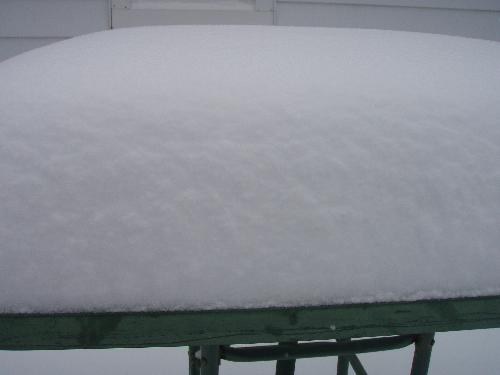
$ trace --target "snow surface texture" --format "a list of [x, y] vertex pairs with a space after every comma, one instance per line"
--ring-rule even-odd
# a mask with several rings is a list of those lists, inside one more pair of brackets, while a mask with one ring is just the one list
[[388, 31], [265, 27], [185, 27], [180, 26], [117, 30], [84, 36], [29, 52], [0, 64], [0, 312], [124, 311], [239, 308], [405, 300], [500, 294], [500, 43], [453, 37]]

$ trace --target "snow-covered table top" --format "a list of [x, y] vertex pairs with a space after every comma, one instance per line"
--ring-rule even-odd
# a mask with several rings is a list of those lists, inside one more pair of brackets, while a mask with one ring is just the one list
[[110, 311], [161, 311], [342, 304], [360, 302], [401, 301], [500, 294], [500, 43], [453, 37], [400, 32], [344, 29], [209, 26], [140, 28], [97, 33], [48, 46], [0, 63], [0, 313]]

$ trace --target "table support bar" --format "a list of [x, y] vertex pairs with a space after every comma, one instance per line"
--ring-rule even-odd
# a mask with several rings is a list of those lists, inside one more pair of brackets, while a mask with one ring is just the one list
[[417, 337], [416, 335], [390, 336], [389, 337], [359, 340], [346, 342], [323, 342], [303, 343], [292, 346], [285, 346], [275, 345], [235, 348], [228, 346], [221, 347], [221, 358], [225, 360], [236, 362], [246, 362], [269, 361], [334, 356], [344, 356], [348, 355], [397, 349], [405, 347], [414, 343]]
[[428, 371], [432, 349], [434, 342], [434, 333], [427, 334], [422, 334], [418, 335], [415, 344], [415, 348], [412, 366], [411, 375], [427, 375]]
[[357, 375], [368, 375], [356, 354], [376, 352], [402, 348], [415, 343], [415, 350], [411, 370], [411, 375], [427, 375], [429, 367], [432, 348], [434, 341], [434, 332], [421, 334], [362, 339], [352, 341], [348, 339], [340, 339], [336, 342], [310, 342], [306, 343], [284, 342], [277, 345], [265, 345], [245, 347], [237, 347], [213, 345], [201, 346], [190, 346], [189, 351], [189, 375], [218, 375], [219, 371], [220, 360], [239, 362], [276, 361], [276, 375], [294, 375], [296, 359], [334, 356], [338, 356], [337, 369], [337, 375], [347, 375], [350, 364]]

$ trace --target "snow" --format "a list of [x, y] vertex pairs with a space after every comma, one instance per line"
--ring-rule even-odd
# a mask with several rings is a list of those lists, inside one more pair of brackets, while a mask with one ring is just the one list
[[0, 313], [41, 312], [186, 310], [314, 305], [494, 295], [500, 294], [500, 43], [472, 39], [391, 31], [245, 26], [179, 26], [115, 30], [83, 36], [38, 49], [0, 63]]

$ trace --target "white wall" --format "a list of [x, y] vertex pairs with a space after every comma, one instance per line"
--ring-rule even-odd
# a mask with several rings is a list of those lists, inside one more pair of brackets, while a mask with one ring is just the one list
[[496, 40], [500, 40], [500, 0], [278, 0], [277, 7], [277, 23], [283, 25], [354, 27], [415, 31], [455, 35]]
[[268, 24], [314, 26], [376, 28], [427, 32], [466, 36], [500, 41], [500, 0], [0, 0], [0, 61], [21, 52], [59, 40], [78, 35], [110, 28], [165, 24]]
[[113, 28], [134, 26], [153, 25], [180, 24], [273, 24], [274, 20], [273, 6], [274, 0], [150, 0], [112, 0]]
[[[500, 0], [113, 0], [113, 27], [124, 27], [154, 24], [239, 23], [342, 27], [357, 27], [428, 32], [500, 40]], [[231, 2], [234, 9], [228, 9]]]
[[0, 60], [36, 47], [74, 36], [110, 28], [110, 9], [108, 0], [0, 0]]

